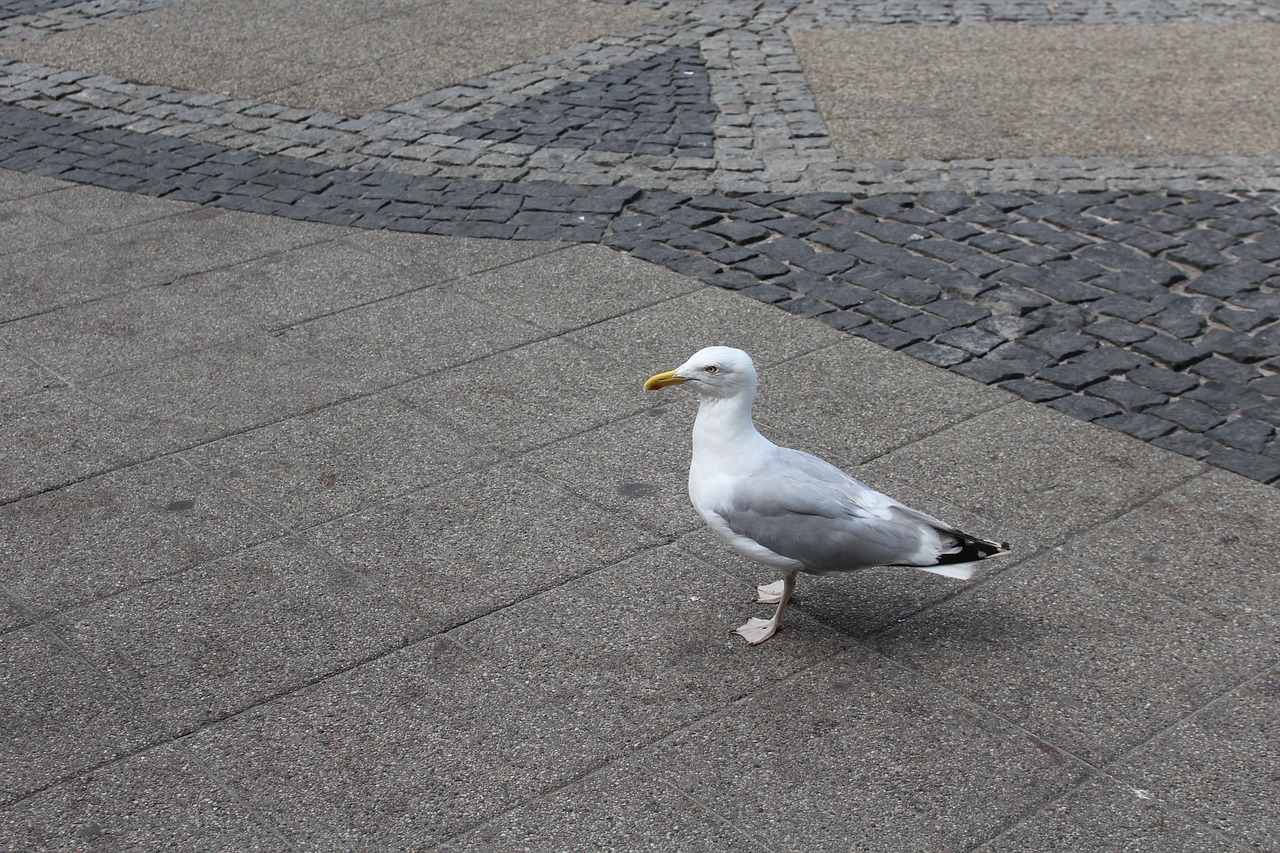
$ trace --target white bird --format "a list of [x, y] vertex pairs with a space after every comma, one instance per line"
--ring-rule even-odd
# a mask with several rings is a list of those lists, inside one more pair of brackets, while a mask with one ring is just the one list
[[698, 514], [721, 539], [748, 559], [785, 572], [783, 579], [758, 588], [758, 602], [778, 605], [771, 619], [752, 618], [734, 631], [754, 646], [774, 636], [792, 595], [798, 572], [820, 575], [861, 570], [875, 566], [905, 566], [960, 580], [970, 580], [978, 560], [1007, 553], [1010, 546], [974, 537], [923, 512], [911, 508], [871, 488], [818, 457], [774, 444], [758, 432], [751, 417], [758, 375], [750, 356], [738, 349], [715, 345], [698, 351], [679, 368], [652, 376], [644, 385], [647, 391], [685, 383], [701, 400], [693, 429], [693, 445], [688, 484], [690, 499]]

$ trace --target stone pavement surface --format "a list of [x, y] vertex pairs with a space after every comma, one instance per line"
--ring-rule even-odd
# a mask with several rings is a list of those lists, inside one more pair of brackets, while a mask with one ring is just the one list
[[[1280, 683], [1274, 538], [1280, 526], [1280, 221], [1274, 61], [1280, 6], [1273, 2], [673, 2], [528, 4], [258, 0], [18, 0], [0, 3], [0, 649], [0, 849], [881, 850], [1275, 850], [1280, 823], [1275, 710]], [[693, 403], [681, 393], [643, 394], [642, 380], [713, 341], [747, 347], [763, 371], [757, 420], [774, 439], [822, 454], [907, 501], [1015, 547], [966, 586], [897, 568], [801, 582], [794, 617], [770, 643], [750, 649], [727, 632], [751, 614], [760, 572], [715, 543], [688, 507], [683, 487]], [[1115, 120], [1100, 133], [1061, 134], [1036, 97]], [[1022, 86], [1009, 77], [1053, 41], [1061, 72]], [[932, 55], [934, 76], [877, 68]]]

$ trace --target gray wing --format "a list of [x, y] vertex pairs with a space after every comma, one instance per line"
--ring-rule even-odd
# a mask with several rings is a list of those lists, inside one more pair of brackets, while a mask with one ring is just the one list
[[[936, 561], [940, 532], [950, 532], [949, 526], [923, 513], [911, 509], [860, 482], [815, 456], [786, 448], [778, 448], [756, 470], [736, 483], [728, 504], [720, 512], [731, 529], [780, 554], [800, 561], [809, 570], [817, 573], [847, 571], [879, 565], [930, 565]], [[933, 553], [922, 558], [922, 548]]]

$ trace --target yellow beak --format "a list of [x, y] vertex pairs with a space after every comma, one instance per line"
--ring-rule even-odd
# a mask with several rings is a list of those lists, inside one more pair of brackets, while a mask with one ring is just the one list
[[688, 381], [688, 377], [675, 376], [676, 370], [671, 370], [651, 377], [644, 383], [644, 389], [648, 391], [657, 390], [670, 385], [676, 385]]

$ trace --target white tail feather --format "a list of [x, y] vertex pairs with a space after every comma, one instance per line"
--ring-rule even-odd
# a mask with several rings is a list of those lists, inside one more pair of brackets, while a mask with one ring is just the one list
[[916, 566], [919, 570], [958, 580], [970, 580], [973, 576], [975, 563], [955, 563], [932, 566]]

